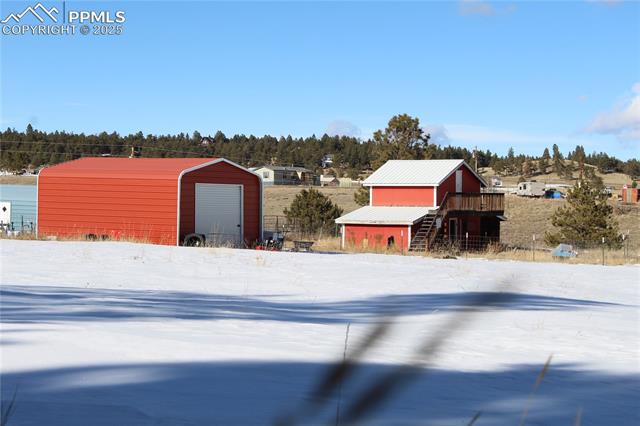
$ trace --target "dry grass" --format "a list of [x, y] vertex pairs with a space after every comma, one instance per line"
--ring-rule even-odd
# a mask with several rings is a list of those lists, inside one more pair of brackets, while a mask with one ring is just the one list
[[37, 176], [29, 175], [0, 175], [0, 184], [10, 184], [31, 185], [35, 185], [37, 181]]
[[[579, 176], [579, 172], [575, 171], [573, 173], [573, 179], [569, 180], [552, 172], [533, 176], [526, 180], [535, 180], [539, 182], [547, 183], [564, 184], [573, 185]], [[617, 190], [621, 188], [623, 184], [632, 182], [628, 176], [621, 173], [614, 173], [602, 174], [596, 171], [596, 175], [602, 178], [605, 185], [610, 186]], [[516, 186], [520, 177], [519, 175], [501, 177], [504, 186]], [[483, 177], [487, 178], [491, 176], [495, 176], [495, 172], [489, 167], [485, 168], [481, 168], [480, 173]], [[570, 163], [569, 161], [565, 161], [566, 165]], [[592, 166], [586, 165], [586, 167], [594, 167]], [[548, 170], [552, 169], [550, 166]]]
[[123, 236], [121, 237], [111, 237], [104, 239], [99, 238], [93, 239], [88, 238], [82, 235], [72, 236], [38, 236], [34, 233], [20, 233], [16, 235], [8, 235], [0, 232], [0, 239], [25, 240], [54, 241], [72, 241], [95, 242], [125, 242], [145, 244], [149, 244], [152, 242], [147, 238], [139, 238]]
[[[307, 188], [298, 186], [267, 186], [264, 192], [264, 215], [283, 215], [284, 209], [289, 207], [297, 194], [302, 190]], [[327, 187], [313, 187], [330, 198], [332, 202], [344, 209], [344, 213], [350, 212], [360, 207], [355, 202], [353, 198], [357, 188]]]
[[[489, 251], [476, 253], [472, 252], [466, 254], [462, 254], [461, 257], [490, 259], [491, 260], [499, 260], [522, 261], [548, 263], [585, 264], [602, 264], [602, 250], [598, 249], [581, 250], [577, 250], [578, 254], [575, 258], [561, 259], [552, 257], [550, 250], [536, 250], [535, 253], [531, 250], [517, 249], [510, 249], [501, 252]], [[640, 257], [637, 251], [631, 252], [626, 258], [624, 250], [605, 250], [605, 265], [612, 265], [636, 264], [640, 263]]]
[[[542, 247], [542, 240], [544, 233], [554, 229], [550, 220], [555, 210], [567, 202], [563, 199], [544, 199], [520, 197], [510, 194], [505, 194], [505, 214], [507, 221], [501, 223], [501, 241], [508, 245], [530, 247], [532, 243], [532, 236], [536, 234], [537, 245]], [[614, 215], [619, 223], [620, 231], [630, 235], [630, 248], [637, 251], [640, 247], [640, 207], [636, 205], [620, 207], [614, 207]]]

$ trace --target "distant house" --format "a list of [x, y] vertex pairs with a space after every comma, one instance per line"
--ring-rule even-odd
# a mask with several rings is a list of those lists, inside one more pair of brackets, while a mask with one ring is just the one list
[[323, 186], [339, 186], [340, 184], [340, 180], [334, 176], [328, 175], [321, 175], [320, 178], [320, 185]]
[[325, 168], [332, 167], [333, 163], [333, 154], [327, 154], [323, 156], [322, 163], [322, 167]]
[[502, 187], [503, 185], [502, 179], [500, 177], [496, 176], [492, 176], [490, 179], [490, 186], [493, 187]]
[[313, 171], [302, 167], [288, 166], [264, 166], [255, 169], [255, 172], [262, 178], [264, 185], [315, 185], [319, 183], [319, 180]]
[[429, 250], [439, 244], [454, 244], [461, 248], [481, 248], [492, 242], [499, 241], [500, 223], [504, 218], [504, 194], [482, 192], [482, 187], [486, 187], [485, 181], [462, 160], [393, 160], [387, 162], [364, 181], [363, 185], [370, 188], [370, 200], [369, 205], [342, 216], [334, 221], [342, 227], [342, 246], [348, 245], [364, 248], [396, 248], [413, 251]]
[[202, 137], [200, 142], [202, 146], [208, 146], [214, 143], [215, 141], [212, 137], [208, 137], [208, 136], [206, 137]]

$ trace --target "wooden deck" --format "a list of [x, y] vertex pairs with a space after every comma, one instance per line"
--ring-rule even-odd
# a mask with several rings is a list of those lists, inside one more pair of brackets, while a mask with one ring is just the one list
[[502, 214], [504, 211], [504, 194], [496, 193], [447, 193], [440, 208], [443, 211], [450, 213], [476, 213], [480, 214], [487, 213], [492, 215], [497, 214]]

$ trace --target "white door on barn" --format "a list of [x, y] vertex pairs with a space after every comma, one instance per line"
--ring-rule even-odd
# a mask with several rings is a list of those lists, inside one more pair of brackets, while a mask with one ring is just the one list
[[242, 185], [222, 184], [205, 184], [197, 183], [195, 193], [195, 232], [206, 235], [206, 242], [215, 245], [239, 245], [242, 241], [242, 197], [243, 189]]
[[455, 187], [456, 193], [462, 192], [462, 170], [457, 170], [455, 174]]

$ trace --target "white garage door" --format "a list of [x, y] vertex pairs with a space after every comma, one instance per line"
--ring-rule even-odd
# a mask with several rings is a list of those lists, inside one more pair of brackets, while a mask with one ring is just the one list
[[206, 235], [207, 242], [216, 245], [223, 245], [227, 244], [238, 245], [242, 242], [242, 185], [214, 184], [196, 184], [195, 205], [195, 232]]

